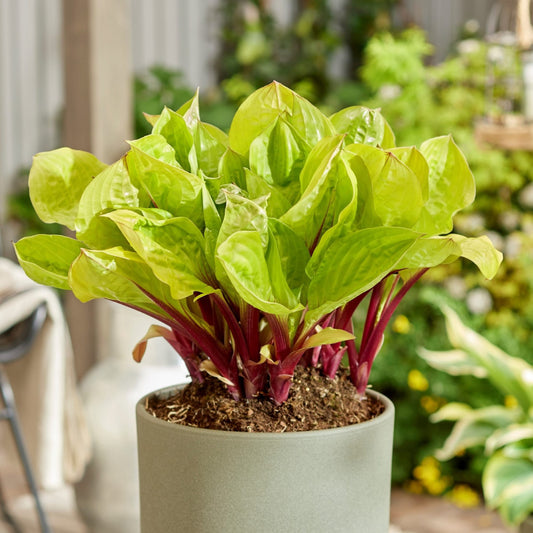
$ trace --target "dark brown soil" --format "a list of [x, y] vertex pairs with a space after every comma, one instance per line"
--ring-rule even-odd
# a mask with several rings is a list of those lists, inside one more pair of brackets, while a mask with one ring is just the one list
[[375, 398], [358, 396], [347, 375], [342, 373], [334, 380], [324, 377], [317, 370], [297, 367], [288, 401], [277, 407], [270, 399], [261, 397], [236, 402], [228, 394], [223, 384], [217, 379], [208, 377], [203, 384], [192, 383], [176, 395], [166, 399], [150, 397], [145, 408], [155, 416], [169, 422], [204, 428], [248, 432], [282, 432], [315, 430], [346, 426], [369, 420], [379, 415], [385, 407]]

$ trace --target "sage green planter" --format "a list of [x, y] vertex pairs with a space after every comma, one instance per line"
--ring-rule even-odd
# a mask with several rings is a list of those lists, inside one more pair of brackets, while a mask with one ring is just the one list
[[[138, 441], [141, 511], [141, 532], [146, 533], [233, 533], [237, 531], [260, 533], [313, 533], [334, 532], [387, 533], [389, 526], [391, 468], [394, 409], [392, 402], [382, 395], [370, 391], [386, 405], [385, 412], [374, 420], [343, 428], [291, 433], [248, 433], [201, 429], [168, 423], [149, 415], [144, 408], [146, 396], [139, 401], [136, 408]], [[176, 389], [169, 387], [154, 394], [167, 395]]]

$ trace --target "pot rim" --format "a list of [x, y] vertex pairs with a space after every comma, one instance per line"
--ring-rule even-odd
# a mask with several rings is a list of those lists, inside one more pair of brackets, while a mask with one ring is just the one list
[[147, 423], [155, 424], [162, 429], [183, 431], [187, 433], [215, 437], [222, 437], [238, 439], [262, 439], [315, 438], [337, 435], [344, 433], [354, 433], [366, 430], [373, 426], [389, 423], [390, 419], [394, 417], [394, 406], [391, 400], [384, 395], [368, 388], [366, 393], [371, 396], [380, 400], [385, 407], [384, 411], [373, 419], [347, 426], [325, 429], [287, 432], [249, 432], [202, 428], [189, 426], [166, 421], [149, 414], [145, 408], [146, 399], [154, 395], [169, 396], [177, 390], [184, 388], [188, 383], [165, 387], [151, 392], [139, 399], [136, 405], [136, 412], [138, 420], [142, 420]]

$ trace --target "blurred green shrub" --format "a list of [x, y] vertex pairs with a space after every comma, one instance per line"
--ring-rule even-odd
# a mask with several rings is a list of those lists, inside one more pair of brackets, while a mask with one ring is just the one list
[[[422, 139], [450, 132], [465, 153], [476, 179], [477, 193], [475, 205], [454, 220], [458, 230], [470, 235], [487, 234], [504, 253], [504, 261], [496, 278], [488, 283], [462, 263], [437, 269], [418, 289], [422, 294], [412, 298], [426, 303], [408, 308], [408, 297], [402, 310], [411, 327], [392, 333], [375, 365], [371, 379], [377, 389], [386, 391], [397, 405], [397, 422], [394, 479], [430, 492], [416, 475], [417, 470], [439, 445], [442, 430], [428, 427], [427, 414], [441, 404], [463, 395], [480, 408], [494, 400], [494, 391], [487, 384], [466, 376], [452, 379], [424, 365], [417, 365], [427, 382], [427, 390], [420, 390], [409, 377], [410, 368], [416, 367], [414, 348], [418, 346], [442, 346], [444, 330], [438, 307], [446, 303], [468, 319], [470, 326], [504, 349], [529, 361], [533, 361], [533, 339], [529, 333], [533, 328], [533, 153], [520, 151], [512, 152], [478, 146], [474, 137], [474, 122], [487, 112], [485, 94], [487, 48], [484, 42], [471, 39], [459, 43], [454, 55], [439, 65], [426, 66], [425, 62], [431, 50], [421, 30], [411, 29], [396, 36], [389, 34], [379, 35], [370, 40], [361, 73], [366, 86], [372, 90], [372, 96], [364, 103], [371, 107], [379, 107], [397, 134], [397, 143], [418, 145]], [[480, 447], [440, 467], [450, 486], [466, 483], [479, 487], [480, 474], [487, 460]], [[391, 364], [396, 368], [395, 378], [389, 378]]]

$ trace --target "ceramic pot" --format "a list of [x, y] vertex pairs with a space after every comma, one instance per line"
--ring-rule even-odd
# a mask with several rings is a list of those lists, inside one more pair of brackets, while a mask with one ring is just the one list
[[533, 533], [533, 515], [530, 515], [521, 525], [519, 531], [519, 533]]
[[[386, 409], [378, 418], [356, 425], [324, 430], [284, 433], [250, 433], [192, 428], [160, 420], [145, 412], [145, 397], [136, 406], [141, 510], [141, 532], [146, 533], [233, 533], [237, 531], [248, 531], [256, 533], [314, 533], [333, 532], [387, 533], [389, 526], [391, 468], [394, 409], [392, 402], [382, 395], [370, 391], [384, 403]], [[166, 388], [154, 394], [169, 396], [177, 388]]]

